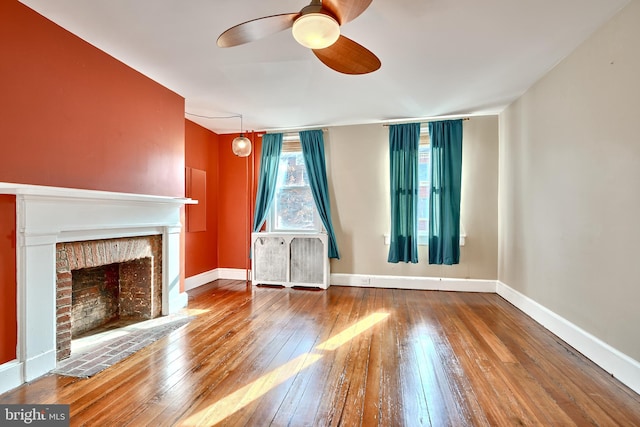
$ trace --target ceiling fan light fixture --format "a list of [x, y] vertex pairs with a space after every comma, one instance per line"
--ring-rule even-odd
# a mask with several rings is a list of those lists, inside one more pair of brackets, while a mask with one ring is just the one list
[[301, 16], [293, 23], [292, 32], [294, 38], [301, 45], [310, 49], [322, 49], [330, 46], [337, 41], [340, 36], [340, 27], [337, 21], [332, 17], [325, 13], [306, 13]]

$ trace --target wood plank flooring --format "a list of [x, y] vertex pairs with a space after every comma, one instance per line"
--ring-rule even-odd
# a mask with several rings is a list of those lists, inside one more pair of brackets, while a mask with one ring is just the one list
[[104, 426], [268, 426], [573, 426], [640, 426], [640, 397], [495, 294], [460, 293], [339, 287], [330, 287], [327, 291], [246, 286], [245, 282], [220, 280], [191, 292], [188, 312], [198, 318], [89, 380], [48, 375], [0, 396], [0, 403], [70, 403], [71, 425]]

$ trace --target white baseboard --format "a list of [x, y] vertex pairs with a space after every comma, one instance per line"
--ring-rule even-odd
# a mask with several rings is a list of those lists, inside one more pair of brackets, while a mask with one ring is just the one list
[[185, 279], [185, 291], [191, 290], [219, 279], [238, 280], [246, 280], [246, 269], [222, 268], [218, 268], [189, 277]]
[[636, 392], [640, 394], [640, 363], [604, 342], [533, 300], [498, 280], [496, 290], [500, 296], [531, 317], [537, 322], [573, 347], [613, 376]]
[[348, 286], [421, 290], [453, 291], [460, 292], [473, 292], [496, 293], [496, 280], [490, 280], [464, 279], [399, 276], [373, 275], [347, 274], [334, 273], [330, 275], [330, 281], [331, 285], [340, 286]]
[[246, 280], [246, 269], [224, 268], [218, 268], [220, 279], [239, 280]]
[[178, 294], [175, 300], [175, 305], [176, 309], [180, 309], [185, 308], [188, 306], [188, 295], [186, 291]]
[[185, 278], [185, 291], [191, 290], [198, 287], [203, 285], [214, 281], [220, 278], [218, 269], [208, 271], [192, 276]]
[[4, 393], [10, 390], [19, 386], [23, 383], [22, 377], [23, 365], [18, 360], [14, 360], [0, 365], [0, 394]]
[[23, 369], [24, 377], [24, 381], [27, 382], [31, 381], [53, 370], [56, 366], [56, 350], [50, 350], [33, 357], [24, 360], [24, 371]]

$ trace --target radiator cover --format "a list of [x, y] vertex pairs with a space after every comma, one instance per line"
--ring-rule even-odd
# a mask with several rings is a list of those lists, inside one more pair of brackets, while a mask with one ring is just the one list
[[323, 233], [288, 233], [261, 232], [252, 234], [251, 242], [252, 260], [252, 284], [281, 285], [287, 287], [298, 286], [328, 288], [329, 284], [329, 273], [328, 242], [327, 235]]

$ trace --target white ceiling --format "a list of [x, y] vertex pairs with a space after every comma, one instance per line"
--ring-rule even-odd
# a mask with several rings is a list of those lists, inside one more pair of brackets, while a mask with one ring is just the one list
[[[369, 8], [355, 20], [342, 26], [342, 34], [365, 46], [380, 58], [383, 66], [374, 73], [357, 76], [343, 75], [324, 66], [312, 53], [295, 42], [288, 30], [253, 43], [231, 48], [217, 48], [217, 35], [235, 24], [263, 16], [298, 11], [308, 3], [302, 0], [20, 0], [25, 4], [85, 40], [186, 98], [186, 112], [206, 116], [244, 115], [244, 130], [263, 130], [370, 123], [383, 121], [455, 115], [473, 115], [498, 113], [567, 55], [630, 0], [374, 0]], [[186, 117], [218, 133], [238, 132], [240, 119], [205, 119], [187, 115]]]

